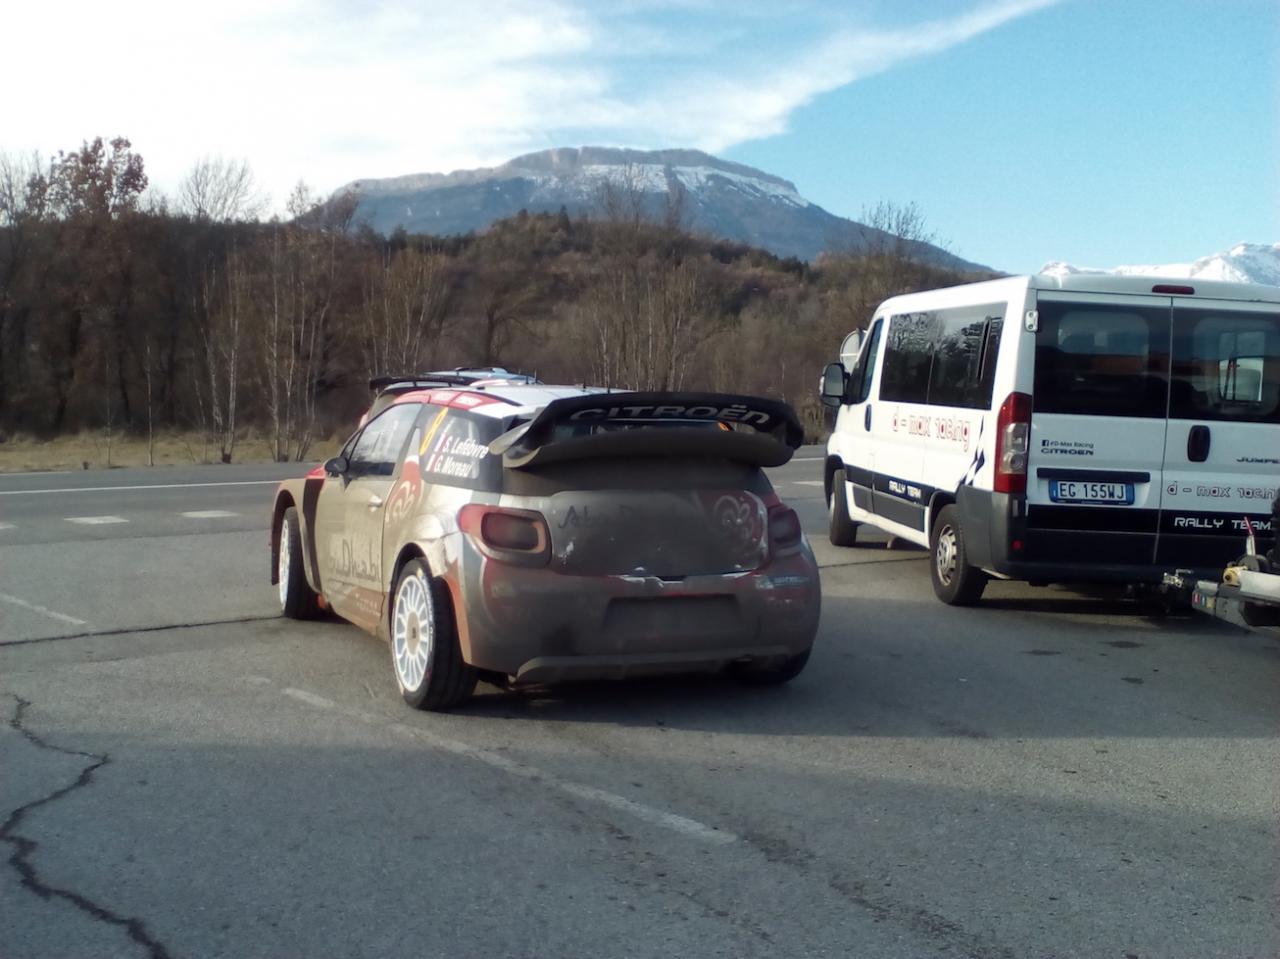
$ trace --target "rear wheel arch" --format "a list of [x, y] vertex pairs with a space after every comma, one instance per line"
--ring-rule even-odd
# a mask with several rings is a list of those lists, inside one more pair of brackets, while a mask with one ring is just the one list
[[416, 543], [411, 542], [402, 546], [394, 562], [390, 578], [388, 602], [394, 601], [394, 592], [402, 571], [405, 565], [415, 559], [420, 560], [432, 576], [437, 575], [427, 558], [425, 551]]

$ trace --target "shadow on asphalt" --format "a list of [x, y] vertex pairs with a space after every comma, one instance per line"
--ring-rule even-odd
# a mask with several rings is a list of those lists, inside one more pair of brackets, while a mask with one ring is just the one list
[[[994, 599], [968, 611], [885, 598], [873, 604], [835, 596], [824, 599], [824, 625], [808, 669], [789, 685], [771, 688], [744, 686], [723, 675], [572, 684], [510, 692], [484, 685], [460, 714], [493, 718], [671, 728], [746, 735], [1000, 738], [1273, 736], [1280, 731], [1271, 691], [1280, 679], [1280, 644], [1192, 616], [1152, 617], [1148, 604], [1105, 595], [1063, 593], [1039, 599]], [[1009, 615], [1014, 610], [1067, 615], [1048, 627]]]

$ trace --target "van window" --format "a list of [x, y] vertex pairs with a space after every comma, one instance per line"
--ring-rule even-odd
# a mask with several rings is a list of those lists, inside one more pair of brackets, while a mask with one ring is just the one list
[[932, 405], [967, 408], [986, 408], [990, 406], [1002, 324], [1001, 307], [996, 305], [942, 310], [935, 314], [936, 342], [928, 393], [928, 403]]
[[1242, 313], [1180, 309], [1175, 314], [1172, 387], [1170, 417], [1184, 419], [1280, 423], [1280, 314]]
[[881, 400], [922, 404], [927, 402], [933, 348], [932, 317], [929, 313], [896, 314], [890, 318], [879, 395]]
[[872, 381], [878, 356], [882, 329], [885, 321], [877, 320], [873, 327], [863, 361], [857, 370], [858, 374], [858, 381], [850, 384], [851, 394], [849, 402], [855, 404], [863, 403], [869, 398]]
[[1088, 415], [1165, 418], [1168, 404], [1169, 309], [1054, 303], [1039, 304], [1040, 324], [1036, 339], [1033, 411], [1039, 412]]
[[990, 405], [1002, 326], [1003, 304], [986, 304], [891, 316], [880, 389], [880, 400], [966, 408], [985, 408]]

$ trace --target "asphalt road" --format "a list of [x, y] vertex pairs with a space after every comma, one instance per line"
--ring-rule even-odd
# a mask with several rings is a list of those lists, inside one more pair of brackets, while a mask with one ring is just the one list
[[824, 565], [824, 623], [810, 668], [787, 688], [758, 691], [711, 679], [595, 685], [517, 696], [484, 687], [472, 705], [453, 715], [418, 714], [401, 704], [383, 644], [337, 621], [301, 624], [278, 619], [267, 579], [266, 521], [272, 482], [298, 467], [216, 467], [0, 477], [0, 833], [10, 862], [0, 873], [0, 956], [9, 957], [633, 956], [1086, 957], [1276, 957], [1280, 866], [1280, 642], [1107, 595], [993, 583], [981, 608], [952, 611], [933, 600], [923, 551], [886, 548], [881, 536], [852, 551], [826, 547], [816, 449], [773, 474], [779, 492], [799, 509]]

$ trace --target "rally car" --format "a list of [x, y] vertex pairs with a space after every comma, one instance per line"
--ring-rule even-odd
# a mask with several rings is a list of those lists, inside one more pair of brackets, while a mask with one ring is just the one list
[[390, 642], [394, 676], [407, 703], [422, 709], [447, 709], [466, 701], [480, 678], [508, 687], [681, 672], [727, 672], [758, 683], [785, 683], [803, 670], [816, 634], [820, 604], [819, 571], [796, 514], [776, 496], [762, 468], [783, 465], [802, 441], [802, 430], [790, 406], [767, 399], [719, 394], [611, 392], [571, 387], [483, 382], [465, 386], [392, 391], [332, 459], [301, 478], [284, 481], [276, 492], [271, 525], [272, 576], [284, 615], [304, 619], [325, 608]]

